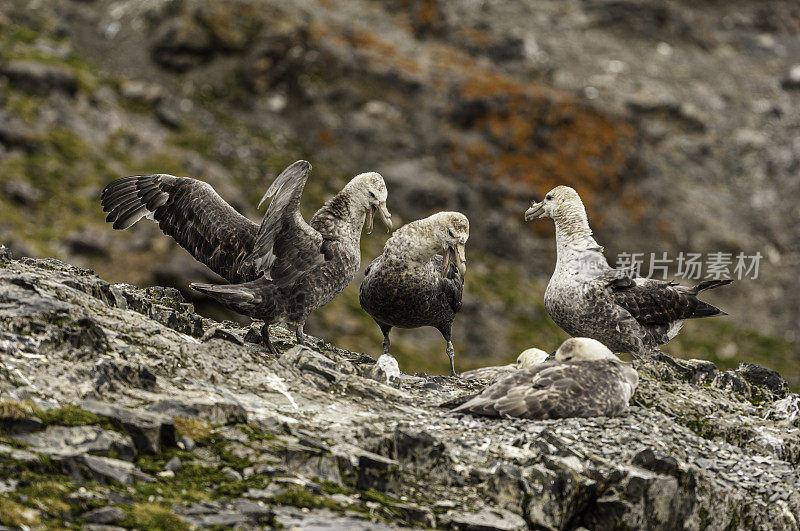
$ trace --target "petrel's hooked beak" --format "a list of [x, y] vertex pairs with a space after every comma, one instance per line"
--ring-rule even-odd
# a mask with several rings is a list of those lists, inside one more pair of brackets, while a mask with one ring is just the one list
[[450, 264], [455, 261], [456, 266], [462, 278], [464, 278], [466, 271], [465, 243], [459, 243], [454, 246], [450, 245], [446, 246], [442, 269], [442, 277], [446, 278], [449, 270]]
[[371, 234], [374, 226], [374, 216], [377, 211], [382, 221], [387, 228], [387, 233], [391, 232], [392, 226], [391, 215], [386, 206], [386, 202], [384, 201], [377, 204], [370, 205], [367, 215], [367, 234]]
[[544, 208], [544, 201], [537, 203], [536, 202], [532, 203], [531, 207], [526, 210], [524, 216], [525, 221], [529, 221], [543, 217], [545, 215]]

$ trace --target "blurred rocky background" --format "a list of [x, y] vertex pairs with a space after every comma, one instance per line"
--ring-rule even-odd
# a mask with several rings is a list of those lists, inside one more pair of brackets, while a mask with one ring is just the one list
[[[728, 318], [691, 322], [665, 350], [677, 356], [709, 359], [727, 368], [748, 360], [775, 368], [800, 387], [797, 327], [800, 317], [800, 5], [792, 1], [730, 1], [560, 0], [528, 2], [448, 0], [337, 1], [333, 0], [260, 1], [64, 0], [59, 2], [0, 0], [0, 240], [18, 256], [54, 256], [92, 269], [113, 282], [179, 287], [207, 315], [238, 320], [186, 288], [190, 281], [215, 281], [214, 275], [146, 221], [125, 232], [112, 232], [99, 208], [98, 193], [110, 180], [131, 174], [161, 172], [198, 177], [211, 183], [222, 197], [255, 220], [260, 214], [254, 206], [275, 175], [292, 161], [305, 157], [315, 166], [302, 203], [307, 216], [354, 174], [374, 169], [386, 177], [396, 226], [445, 208], [463, 211], [472, 221], [465, 303], [454, 332], [459, 370], [506, 361], [531, 345], [552, 351], [565, 336], [545, 315], [541, 298], [556, 259], [551, 222], [522, 223], [523, 209], [557, 183], [574, 186], [585, 200], [593, 226], [609, 257], [625, 252], [762, 253], [758, 278], [744, 280], [705, 297], [730, 313]], [[357, 303], [359, 277], [341, 297], [314, 315], [306, 330], [351, 351], [378, 353], [381, 333]], [[446, 372], [444, 345], [436, 330], [395, 331], [393, 347], [404, 371]], [[379, 253], [387, 235], [363, 237], [363, 266]]]

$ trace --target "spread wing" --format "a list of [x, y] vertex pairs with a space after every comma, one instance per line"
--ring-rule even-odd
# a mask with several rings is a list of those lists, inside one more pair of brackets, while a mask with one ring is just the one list
[[112, 182], [101, 192], [101, 203], [104, 211], [109, 213], [106, 220], [113, 223], [115, 229], [127, 229], [144, 217], [155, 220], [163, 232], [171, 237], [197, 259], [231, 282], [240, 282], [252, 280], [257, 276], [253, 268], [245, 263], [245, 259], [252, 248], [258, 225], [240, 214], [219, 196], [209, 184], [195, 179], [162, 174], [125, 177]]
[[297, 161], [288, 167], [275, 179], [262, 200], [271, 197], [270, 205], [260, 226], [249, 259], [256, 271], [275, 282], [289, 284], [302, 273], [325, 261], [322, 250], [323, 236], [304, 220], [299, 210], [300, 200], [304, 187], [311, 170], [311, 165], [305, 161]]

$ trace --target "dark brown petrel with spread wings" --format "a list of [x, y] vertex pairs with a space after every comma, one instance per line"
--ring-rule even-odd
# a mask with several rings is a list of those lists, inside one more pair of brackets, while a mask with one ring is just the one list
[[282, 172], [268, 189], [261, 202], [272, 198], [264, 220], [258, 225], [240, 214], [221, 198], [209, 184], [194, 179], [163, 174], [126, 177], [110, 183], [100, 195], [103, 209], [115, 229], [127, 229], [144, 217], [155, 220], [163, 232], [170, 236], [195, 257], [231, 283], [227, 285], [191, 284], [193, 288], [211, 296], [230, 309], [265, 322], [261, 333], [269, 352], [277, 353], [269, 338], [269, 324], [283, 322], [296, 326], [297, 343], [304, 344], [303, 326], [309, 314], [332, 300], [351, 282], [360, 265], [360, 235], [366, 218], [370, 233], [376, 211], [390, 230], [391, 217], [386, 207], [387, 191], [383, 178], [375, 172], [361, 174], [355, 177], [306, 223], [299, 211], [300, 198], [312, 166], [307, 161], [297, 161]]

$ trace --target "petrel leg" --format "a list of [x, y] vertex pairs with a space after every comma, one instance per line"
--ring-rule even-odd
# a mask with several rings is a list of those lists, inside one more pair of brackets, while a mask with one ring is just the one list
[[454, 348], [451, 341], [451, 326], [452, 322], [447, 324], [441, 327], [437, 327], [443, 336], [447, 343], [446, 353], [449, 358], [451, 369], [451, 376], [457, 377], [455, 369], [454, 359], [455, 355]]
[[384, 336], [383, 343], [383, 354], [388, 355], [390, 348], [390, 344], [389, 333], [392, 327], [390, 326], [379, 325]]
[[305, 345], [305, 336], [303, 331], [304, 323], [305, 322], [302, 322], [297, 324], [296, 331], [296, 336], [297, 344], [301, 345]]
[[270, 339], [269, 330], [269, 323], [265, 323], [261, 329], [261, 335], [264, 343], [268, 351], [274, 356], [279, 356], [277, 349], [275, 348]]
[[452, 343], [449, 339], [447, 342], [447, 347], [446, 352], [448, 356], [450, 361], [451, 371], [451, 376], [457, 376], [455, 369], [454, 359], [455, 355], [454, 348]]

